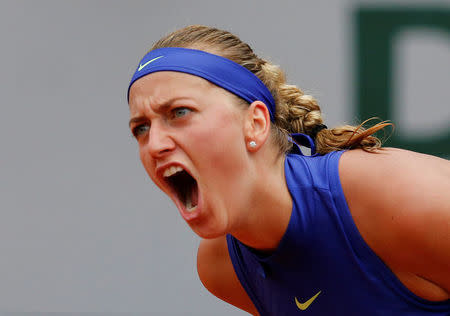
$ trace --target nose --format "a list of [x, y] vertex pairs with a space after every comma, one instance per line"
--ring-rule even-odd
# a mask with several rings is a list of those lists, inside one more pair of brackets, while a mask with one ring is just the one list
[[161, 124], [154, 122], [151, 127], [150, 130], [147, 144], [146, 145], [148, 152], [153, 158], [160, 158], [166, 155], [174, 150], [175, 144], [173, 140], [170, 136], [166, 128]]

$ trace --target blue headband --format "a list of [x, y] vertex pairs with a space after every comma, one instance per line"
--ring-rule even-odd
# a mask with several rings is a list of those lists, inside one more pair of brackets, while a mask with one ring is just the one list
[[155, 72], [164, 71], [173, 71], [191, 74], [205, 79], [220, 87], [221, 87], [240, 97], [249, 103], [259, 100], [265, 104], [270, 113], [271, 120], [274, 121], [275, 107], [275, 102], [272, 95], [268, 89], [259, 78], [250, 71], [242, 66], [226, 58], [198, 50], [182, 48], [171, 48], [162, 48], [151, 51], [144, 56], [132, 78], [128, 90], [128, 100], [130, 87], [135, 81], [144, 76]]
[[[240, 97], [249, 103], [259, 100], [265, 104], [269, 111], [272, 123], [274, 122], [275, 108], [275, 102], [272, 95], [268, 89], [259, 78], [246, 68], [226, 58], [199, 50], [169, 47], [152, 50], [143, 57], [129, 84], [127, 98], [129, 101], [129, 91], [133, 83], [140, 78], [151, 73], [162, 71], [173, 71], [191, 74], [205, 79], [220, 87], [221, 87]], [[315, 155], [315, 147], [314, 140], [308, 135], [298, 133], [294, 133], [289, 136], [290, 141], [294, 140], [299, 144], [311, 148], [311, 153]], [[300, 147], [294, 142], [293, 152], [302, 153]]]

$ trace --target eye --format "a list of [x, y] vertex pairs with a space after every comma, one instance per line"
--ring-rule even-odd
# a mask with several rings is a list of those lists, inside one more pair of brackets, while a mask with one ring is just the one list
[[174, 108], [172, 112], [173, 118], [181, 118], [185, 116], [192, 111], [188, 108], [184, 107], [180, 107], [178, 108]]
[[149, 126], [148, 124], [140, 124], [142, 125], [138, 125], [132, 129], [132, 132], [135, 137], [138, 138], [148, 132], [150, 127]]

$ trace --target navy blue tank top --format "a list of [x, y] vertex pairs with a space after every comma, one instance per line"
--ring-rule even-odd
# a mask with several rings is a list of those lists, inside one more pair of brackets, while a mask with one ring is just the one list
[[442, 302], [433, 302], [425, 300], [415, 295], [405, 287], [363, 240], [356, 227], [349, 211], [339, 179], [338, 164], [342, 152], [333, 152], [327, 155], [311, 157], [294, 154], [287, 155], [285, 162], [285, 172], [287, 185], [293, 201], [292, 214], [286, 231], [277, 249], [269, 255], [265, 256], [246, 246], [232, 236], [227, 234], [228, 249], [236, 274], [261, 316], [272, 315], [318, 315], [399, 316], [450, 315], [450, 300]]

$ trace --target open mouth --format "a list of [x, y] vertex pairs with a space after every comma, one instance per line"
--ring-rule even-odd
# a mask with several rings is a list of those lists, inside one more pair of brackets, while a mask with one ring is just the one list
[[191, 212], [195, 210], [198, 204], [198, 188], [197, 181], [187, 172], [179, 166], [172, 166], [165, 170], [164, 175], [163, 175], [167, 182], [175, 193], [177, 197], [182, 203], [185, 207], [186, 211]]

